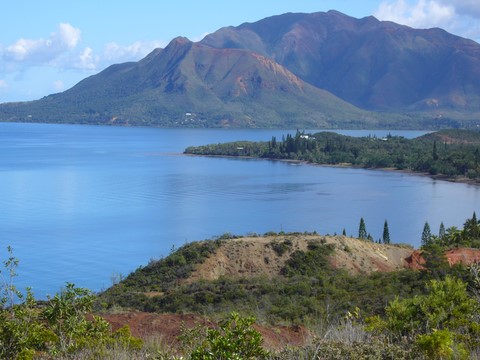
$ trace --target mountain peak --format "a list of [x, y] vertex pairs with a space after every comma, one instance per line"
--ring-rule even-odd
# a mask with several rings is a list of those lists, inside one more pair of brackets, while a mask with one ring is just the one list
[[190, 43], [192, 42], [186, 37], [182, 36], [179, 36], [171, 40], [170, 44], [181, 44], [179, 45]]

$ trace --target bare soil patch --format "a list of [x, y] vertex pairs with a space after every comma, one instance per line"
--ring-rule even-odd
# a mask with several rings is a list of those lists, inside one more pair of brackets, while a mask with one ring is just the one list
[[[281, 235], [258, 237], [246, 237], [226, 241], [218, 250], [203, 263], [198, 265], [195, 271], [185, 282], [190, 283], [200, 280], [214, 280], [223, 276], [244, 277], [261, 276], [273, 277], [278, 275], [293, 252], [298, 250], [306, 251], [309, 243], [314, 242], [334, 245], [335, 250], [330, 259], [330, 263], [334, 269], [346, 269], [350, 274], [367, 273], [378, 271], [387, 272], [402, 269], [407, 267], [406, 259], [414, 250], [393, 245], [384, 245], [342, 236], [329, 236], [298, 234]], [[279, 247], [283, 247], [284, 253], [276, 251]]]
[[[217, 324], [199, 315], [189, 314], [165, 314], [138, 312], [126, 312], [115, 314], [101, 314], [112, 326], [112, 330], [114, 331], [125, 325], [129, 325], [132, 335], [146, 340], [153, 337], [159, 338], [165, 344], [174, 348], [178, 348], [179, 342], [178, 337], [181, 333], [182, 327], [192, 328], [199, 324], [210, 327], [216, 326]], [[265, 348], [272, 350], [279, 350], [288, 345], [293, 346], [300, 346], [306, 344], [311, 337], [310, 333], [304, 326], [294, 326], [290, 327], [284, 326], [267, 327], [259, 324], [254, 324], [254, 328], [262, 334]]]

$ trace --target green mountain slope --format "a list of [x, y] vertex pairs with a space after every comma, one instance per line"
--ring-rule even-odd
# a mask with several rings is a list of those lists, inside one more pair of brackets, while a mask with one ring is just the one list
[[165, 126], [238, 127], [274, 127], [291, 126], [320, 127], [347, 126], [351, 123], [359, 122], [376, 125], [378, 117], [355, 107], [318, 88], [313, 87], [270, 59], [247, 50], [233, 49], [217, 49], [182, 38], [176, 38], [163, 50], [157, 50], [144, 59], [136, 63], [128, 63], [112, 66], [97, 75], [89, 77], [64, 93], [52, 95], [31, 103], [4, 104], [0, 109], [1, 120], [71, 122]]

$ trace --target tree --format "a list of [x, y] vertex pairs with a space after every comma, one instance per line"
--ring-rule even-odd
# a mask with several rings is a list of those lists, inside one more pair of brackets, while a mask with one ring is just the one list
[[384, 223], [383, 236], [383, 243], [386, 244], [390, 244], [390, 237], [388, 223], [386, 219]]
[[272, 136], [272, 139], [270, 145], [272, 149], [275, 149], [277, 146], [277, 141], [275, 136]]
[[479, 223], [476, 216], [476, 214], [474, 211], [472, 218], [467, 220], [464, 224], [465, 235], [469, 240], [478, 238], [480, 235], [480, 230]]
[[360, 239], [367, 239], [368, 236], [364, 219], [363, 220], [363, 216], [360, 220], [359, 228], [359, 232], [358, 237]]
[[425, 222], [425, 223], [422, 234], [421, 241], [422, 246], [427, 246], [430, 244], [431, 240], [431, 230], [429, 225], [428, 222]]
[[453, 226], [452, 226], [448, 228], [447, 227], [444, 241], [447, 246], [451, 246], [458, 245], [461, 243], [462, 237], [462, 233], [457, 227]]
[[441, 222], [439, 230], [439, 234], [438, 236], [441, 242], [445, 237], [446, 233], [444, 224], [445, 223]]
[[438, 160], [439, 156], [438, 158], [437, 145], [436, 141], [435, 140], [433, 144], [432, 157], [434, 161]]

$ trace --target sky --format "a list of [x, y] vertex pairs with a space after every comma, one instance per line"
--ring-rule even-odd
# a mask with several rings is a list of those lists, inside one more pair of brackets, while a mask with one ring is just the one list
[[134, 1], [120, 0], [85, 0], [79, 1], [39, 0], [0, 0], [0, 103], [6, 102], [34, 100], [50, 94], [66, 90], [85, 78], [101, 71], [112, 64], [139, 60], [157, 47], [165, 47], [176, 36], [185, 36], [194, 41], [199, 41], [206, 35], [225, 26], [235, 26], [288, 12], [301, 12], [308, 13], [321, 11], [336, 10], [357, 18], [373, 15], [380, 20], [388, 20], [417, 28], [440, 27], [454, 34], [480, 42], [480, 0], [254, 0], [138, 0]]

